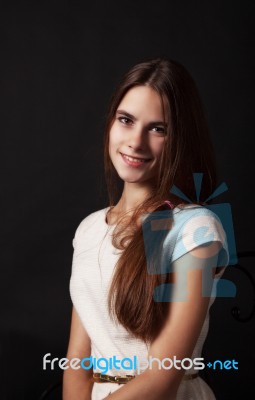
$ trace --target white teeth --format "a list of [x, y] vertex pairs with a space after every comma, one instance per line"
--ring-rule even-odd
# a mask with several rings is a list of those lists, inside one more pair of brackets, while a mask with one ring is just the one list
[[130, 161], [133, 162], [142, 162], [146, 160], [144, 159], [139, 159], [128, 156], [124, 154], [123, 153], [124, 158], [125, 158]]

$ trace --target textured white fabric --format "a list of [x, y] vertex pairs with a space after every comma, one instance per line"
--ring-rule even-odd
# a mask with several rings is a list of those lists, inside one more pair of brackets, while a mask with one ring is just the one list
[[[70, 291], [73, 304], [91, 340], [91, 355], [98, 359], [102, 357], [109, 359], [114, 355], [119, 359], [136, 357], [140, 359], [147, 358], [148, 348], [144, 342], [132, 337], [122, 325], [113, 322], [109, 317], [107, 307], [107, 299], [109, 287], [120, 252], [111, 244], [111, 235], [114, 227], [107, 224], [105, 220], [106, 214], [109, 208], [105, 208], [89, 215], [81, 223], [77, 229], [73, 242], [74, 249], [72, 271], [70, 283]], [[173, 210], [174, 228], [179, 225], [179, 229], [173, 229], [173, 233], [169, 233], [166, 242], [171, 243], [171, 235], [175, 234], [175, 245], [177, 245], [180, 237], [181, 228], [185, 237], [184, 244], [186, 250], [173, 248], [172, 255], [176, 254], [175, 259], [186, 252], [199, 245], [200, 239], [191, 240], [185, 227], [195, 215], [195, 224], [188, 226], [193, 238], [200, 216], [208, 218], [202, 221], [208, 224], [209, 232], [213, 233], [213, 240], [221, 241], [227, 254], [228, 254], [224, 231], [220, 223], [212, 212], [204, 209], [204, 207], [191, 207], [190, 210], [181, 210], [177, 208]], [[206, 383], [199, 377], [192, 380], [182, 380], [176, 400], [215, 400], [214, 394]], [[208, 332], [209, 322], [209, 310], [215, 299], [217, 279], [215, 279], [206, 317], [191, 358], [200, 357], [203, 345]], [[92, 392], [92, 400], [101, 400], [111, 392], [117, 390], [122, 386], [114, 383], [95, 383]], [[121, 371], [112, 369], [108, 374], [112, 375], [137, 374], [137, 370]], [[227, 265], [228, 257], [224, 257], [225, 264], [220, 263], [219, 265]], [[197, 372], [191, 369], [185, 373]], [[204, 244], [207, 241], [203, 239], [201, 235], [201, 240]], [[93, 368], [97, 372], [103, 372], [99, 369]], [[221, 277], [223, 269], [217, 277]]]

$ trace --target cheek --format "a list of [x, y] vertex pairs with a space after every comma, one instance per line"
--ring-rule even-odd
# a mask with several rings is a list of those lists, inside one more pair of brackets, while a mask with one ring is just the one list
[[115, 155], [120, 143], [120, 139], [118, 133], [118, 131], [113, 127], [110, 132], [109, 135], [109, 153], [111, 160], [114, 156]]
[[150, 147], [152, 151], [155, 156], [160, 156], [162, 154], [165, 143], [165, 139], [163, 138], [154, 138], [151, 140]]
[[109, 149], [111, 149], [111, 148], [116, 146], [120, 141], [120, 135], [118, 130], [115, 125], [113, 125], [110, 131], [109, 136]]

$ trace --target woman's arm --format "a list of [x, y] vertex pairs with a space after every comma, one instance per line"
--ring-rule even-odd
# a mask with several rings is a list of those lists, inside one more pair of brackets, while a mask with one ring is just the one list
[[[91, 400], [91, 393], [93, 385], [92, 374], [92, 370], [86, 370], [82, 368], [76, 370], [71, 368], [64, 370], [63, 381], [63, 400]], [[67, 355], [66, 357], [70, 360], [74, 358], [84, 359], [82, 358], [86, 357], [90, 357], [91, 353], [91, 346], [90, 339], [85, 329], [82, 324], [80, 319], [74, 307], [73, 306], [71, 329]]]
[[[206, 314], [210, 298], [210, 293], [217, 263], [218, 253], [221, 247], [221, 242], [213, 242], [208, 246], [200, 246], [176, 260], [173, 264], [173, 271], [174, 288], [165, 325], [158, 336], [152, 343], [149, 350], [148, 357], [155, 357], [161, 360], [165, 358], [169, 358], [174, 359], [174, 355], [179, 360], [191, 357], [203, 324]], [[155, 362], [151, 369], [147, 369], [140, 375], [126, 384], [111, 395], [107, 396], [107, 400], [134, 400], [138, 398], [141, 400], [175, 400], [178, 388], [185, 371], [184, 369], [179, 370], [173, 367], [169, 370], [163, 369], [159, 370]]]

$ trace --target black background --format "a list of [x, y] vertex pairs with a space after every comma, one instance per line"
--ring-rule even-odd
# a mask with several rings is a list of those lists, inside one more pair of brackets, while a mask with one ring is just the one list
[[[65, 357], [69, 333], [71, 305], [69, 293], [72, 253], [72, 239], [78, 223], [91, 212], [107, 206], [102, 159], [102, 142], [105, 116], [110, 95], [122, 74], [135, 63], [154, 57], [164, 56], [178, 60], [190, 71], [198, 86], [205, 106], [218, 162], [220, 177], [219, 183], [225, 181], [230, 189], [218, 201], [231, 203], [238, 251], [255, 250], [253, 229], [255, 196], [254, 189], [254, 8], [253, 1], [175, 1], [159, 0], [154, 2], [138, 1], [95, 1], [91, 3], [71, 1], [2, 2], [0, 11], [1, 43], [0, 77], [1, 81], [1, 213], [1, 292], [0, 347], [0, 398], [4, 400], [38, 399], [42, 391], [61, 377], [61, 370], [42, 370], [42, 358], [45, 353], [51, 353], [53, 357]], [[217, 300], [213, 309], [210, 331], [204, 351], [209, 359], [239, 359], [239, 371], [207, 371], [205, 375], [218, 400], [239, 400], [241, 396], [253, 398], [255, 391], [252, 381], [252, 370], [254, 363], [254, 317], [246, 323], [237, 322], [231, 315], [231, 307], [238, 303], [246, 314], [251, 309], [254, 294], [249, 280], [243, 273], [230, 271], [238, 286], [238, 298]], [[254, 275], [252, 259], [244, 259], [249, 271]], [[60, 389], [48, 398], [59, 399]]]

